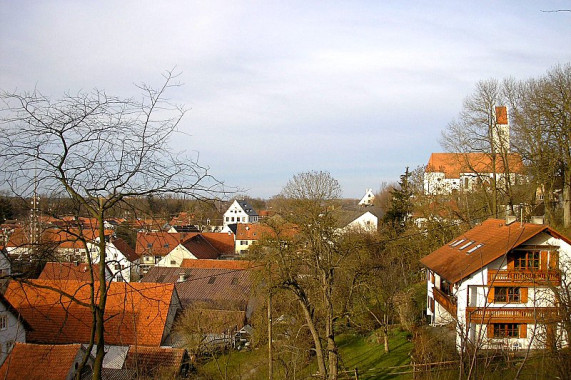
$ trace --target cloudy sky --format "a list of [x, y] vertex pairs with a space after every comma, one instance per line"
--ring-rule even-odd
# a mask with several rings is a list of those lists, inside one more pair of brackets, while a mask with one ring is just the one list
[[571, 62], [571, 12], [541, 12], [546, 10], [571, 9], [570, 1], [240, 1], [26, 1], [0, 0], [0, 90], [13, 91], [38, 90], [55, 98], [65, 92], [97, 88], [125, 98], [137, 94], [134, 84], [143, 82], [159, 86], [163, 71], [175, 68], [184, 84], [170, 93], [170, 98], [190, 109], [180, 126], [184, 133], [173, 142], [175, 148], [199, 153], [202, 164], [209, 166], [212, 174], [228, 184], [247, 189], [247, 195], [266, 198], [277, 193], [294, 173], [311, 170], [327, 170], [341, 183], [346, 197], [362, 197], [366, 188], [378, 189], [382, 182], [395, 182], [407, 166], [414, 168], [427, 162], [431, 152], [443, 151], [438, 142], [441, 130], [459, 113], [462, 102], [479, 79], [514, 77], [519, 80], [541, 75], [556, 64]]

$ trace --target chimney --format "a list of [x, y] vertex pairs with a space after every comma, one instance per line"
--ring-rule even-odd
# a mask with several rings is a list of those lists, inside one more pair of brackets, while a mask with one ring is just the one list
[[179, 277], [177, 281], [178, 282], [183, 282], [188, 278], [186, 273], [185, 272], [181, 272], [179, 273]]

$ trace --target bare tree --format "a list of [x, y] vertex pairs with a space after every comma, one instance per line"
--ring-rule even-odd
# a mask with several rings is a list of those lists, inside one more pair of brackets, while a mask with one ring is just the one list
[[[75, 95], [65, 94], [61, 99], [53, 100], [36, 91], [28, 93], [1, 93], [2, 106], [0, 120], [0, 175], [13, 193], [25, 198], [35, 197], [38, 191], [67, 197], [75, 204], [75, 208], [97, 220], [96, 242], [100, 257], [99, 273], [91, 278], [105, 278], [106, 248], [104, 222], [112, 209], [132, 198], [161, 194], [186, 193], [196, 197], [208, 197], [220, 189], [219, 185], [196, 160], [173, 153], [169, 146], [169, 139], [175, 132], [185, 112], [184, 108], [170, 103], [165, 96], [166, 91], [176, 86], [176, 75], [166, 72], [162, 86], [156, 89], [145, 84], [138, 86], [143, 96], [138, 100], [117, 98], [99, 90]], [[97, 345], [93, 378], [100, 379], [104, 353], [104, 331], [107, 290], [105, 281], [91, 281], [92, 296], [93, 330], [90, 346]], [[78, 238], [85, 240], [80, 229]], [[88, 258], [91, 265], [91, 256], [87, 249]]]
[[554, 193], [559, 190], [562, 194], [563, 222], [565, 227], [571, 226], [571, 64], [556, 66], [540, 78], [517, 82], [512, 80], [507, 82], [510, 103], [514, 117], [514, 125], [517, 138], [517, 148], [529, 162], [534, 178], [543, 191], [548, 217], [554, 212]]

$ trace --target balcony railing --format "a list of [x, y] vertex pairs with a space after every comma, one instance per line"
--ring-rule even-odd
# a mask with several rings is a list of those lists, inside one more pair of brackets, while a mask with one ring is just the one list
[[504, 284], [509, 285], [532, 286], [537, 284], [542, 285], [548, 285], [559, 286], [561, 283], [561, 276], [559, 271], [528, 271], [506, 270], [489, 270], [488, 272], [487, 285], [496, 285], [496, 286]]
[[433, 292], [435, 301], [444, 307], [444, 309], [448, 311], [453, 317], [457, 317], [457, 310], [456, 301], [453, 296], [449, 296], [444, 293], [438, 288], [434, 287]]
[[556, 321], [558, 319], [557, 309], [548, 307], [538, 308], [514, 308], [506, 307], [498, 308], [492, 307], [482, 308], [468, 307], [466, 310], [466, 320], [476, 323], [480, 323], [484, 324], [489, 323], [544, 323]]

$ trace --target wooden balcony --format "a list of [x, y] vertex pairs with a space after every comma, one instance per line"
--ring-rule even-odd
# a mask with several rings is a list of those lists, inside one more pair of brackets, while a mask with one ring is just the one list
[[441, 290], [434, 287], [433, 290], [434, 298], [436, 302], [437, 302], [454, 317], [458, 316], [457, 315], [457, 308], [455, 298], [451, 296], [449, 296], [442, 292]]
[[558, 320], [557, 309], [548, 307], [540, 308], [526, 308], [504, 307], [499, 308], [495, 307], [480, 308], [468, 307], [466, 310], [466, 320], [469, 321], [480, 324], [495, 323], [546, 323]]
[[488, 270], [487, 284], [497, 286], [529, 286], [540, 285], [545, 286], [549, 285], [558, 286], [561, 284], [561, 274], [557, 271], [527, 271], [505, 270]]

